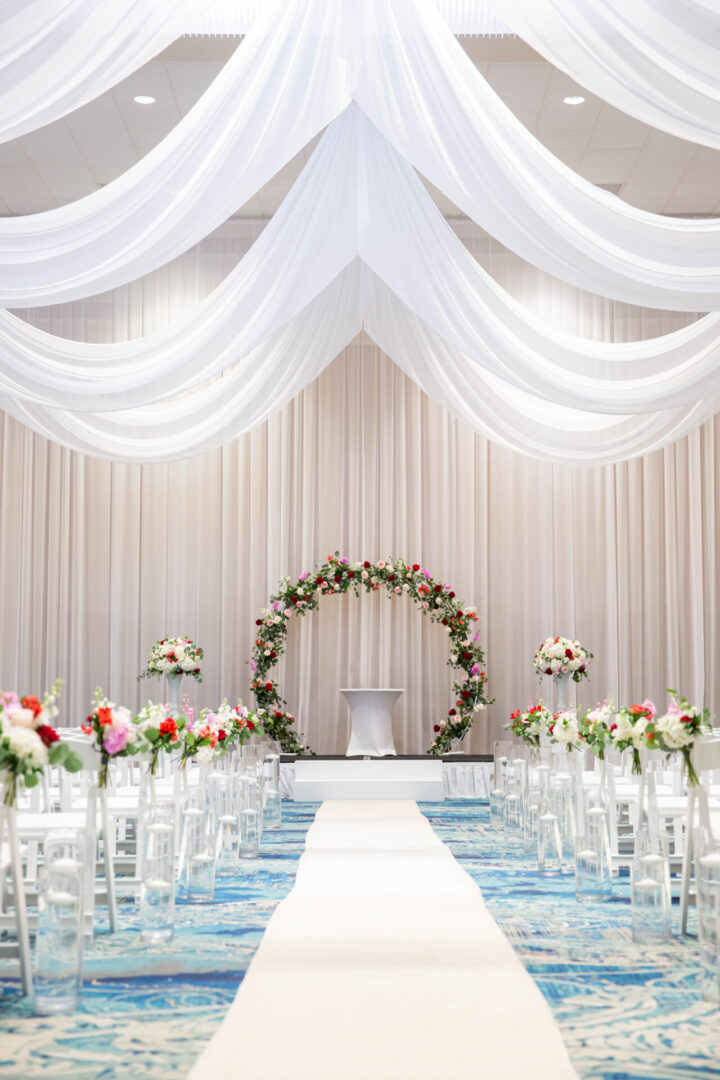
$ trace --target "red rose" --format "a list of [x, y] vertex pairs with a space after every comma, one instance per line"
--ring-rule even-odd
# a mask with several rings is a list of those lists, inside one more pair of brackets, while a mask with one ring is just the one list
[[226, 738], [226, 733], [224, 729], [219, 729], [218, 734], [218, 741], [224, 741]]
[[175, 719], [169, 718], [163, 721], [162, 721], [159, 727], [159, 731], [161, 735], [169, 735], [171, 736], [175, 734], [177, 730], [177, 725]]
[[471, 654], [469, 652], [465, 651], [462, 655], [463, 660], [467, 661], [471, 658]]
[[545, 671], [545, 674], [551, 675], [552, 674], [552, 670], [549, 666]]
[[456, 710], [453, 708], [452, 707], [449, 711], [448, 715], [451, 716], [455, 716], [456, 714]]
[[336, 573], [334, 579], [336, 582], [340, 582], [342, 577], [342, 576], [340, 573]]
[[194, 674], [198, 674], [200, 673], [200, 669], [199, 668], [195, 668], [197, 669], [194, 669]]
[[282, 713], [281, 711], [276, 711], [275, 714], [275, 718], [279, 720], [282, 719], [283, 714]]
[[441, 620], [441, 624], [444, 626], [448, 626], [448, 621], [445, 617]]
[[457, 617], [459, 618], [463, 618], [463, 611], [461, 610], [460, 609], [457, 613]]
[[354, 578], [355, 574], [354, 571], [350, 570], [347, 573], [348, 578]]
[[112, 710], [108, 707], [100, 707], [97, 711], [98, 720], [101, 726], [110, 726], [112, 723]]
[[247, 720], [247, 726], [250, 731], [254, 731], [255, 727], [254, 722], [250, 721], [252, 720]]
[[442, 590], [442, 586], [438, 584], [434, 586], [434, 591], [439, 594]]
[[464, 699], [468, 699], [470, 696], [470, 692], [467, 690], [462, 690], [461, 695]]
[[265, 688], [268, 692], [273, 690], [273, 682], [269, 681], [265, 683]]
[[416, 563], [412, 565], [412, 570], [416, 572], [418, 572], [420, 569], [420, 565]]
[[456, 594], [455, 593], [454, 591], [450, 591], [449, 594], [448, 593], [450, 599], [454, 599]]
[[388, 580], [391, 582], [395, 580], [396, 579], [396, 575], [395, 574], [392, 574], [388, 575]]
[[274, 650], [272, 650], [270, 654], [270, 658], [274, 660], [277, 656], [277, 652]]
[[433, 728], [434, 732], [439, 732], [440, 730], [440, 726], [436, 724]]
[[574, 655], [571, 649], [570, 650], [569, 648], [565, 650], [565, 657], [570, 660], [574, 660]]
[[363, 565], [366, 570], [371, 568], [371, 564], [370, 562], [366, 560], [363, 564]]
[[21, 698], [21, 702], [22, 706], [32, 711], [35, 718], [42, 712], [42, 704], [37, 696], [33, 695], [29, 695]]
[[50, 746], [53, 743], [59, 741], [59, 735], [50, 725], [42, 725], [37, 728], [37, 733], [46, 747]]
[[259, 626], [260, 626], [263, 624], [263, 620], [261, 619], [257, 619], [256, 621], [256, 625]]
[[294, 724], [294, 719], [292, 716], [288, 716], [288, 722], [292, 724], [293, 722]]

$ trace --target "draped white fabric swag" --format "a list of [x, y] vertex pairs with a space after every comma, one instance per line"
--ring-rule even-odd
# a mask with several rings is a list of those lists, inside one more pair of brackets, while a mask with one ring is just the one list
[[720, 11], [716, 3], [702, 0], [672, 0], [667, 4], [652, 0], [504, 0], [483, 0], [508, 26], [556, 66], [599, 97], [648, 124], [692, 142], [720, 149]]
[[225, 219], [352, 100], [405, 157], [473, 219], [523, 257], [556, 276], [607, 296], [672, 310], [716, 310], [720, 293], [719, 222], [662, 218], [631, 207], [573, 173], [531, 136], [483, 79], [433, 5], [414, 0], [345, 0], [333, 5], [320, 0], [293, 0], [277, 9], [270, 5], [208, 91], [166, 139], [131, 170], [99, 191], [63, 208], [0, 222], [0, 302], [8, 307], [73, 299], [135, 278], [181, 252]]
[[114, 0], [104, 3], [93, 0], [3, 0], [0, 10], [0, 143], [52, 122], [95, 98], [151, 59], [174, 40], [191, 21], [199, 0], [152, 0]]
[[[601, 463], [650, 450], [696, 426], [720, 407], [720, 333], [716, 314], [666, 336], [630, 344], [598, 342], [571, 336], [536, 318], [514, 299], [473, 259], [444, 220], [411, 168], [354, 105], [333, 122], [281, 209], [232, 272], [195, 311], [166, 330], [130, 342], [97, 345], [58, 338], [6, 313], [0, 316], [0, 354], [6, 374], [0, 374], [0, 402], [16, 418], [74, 448], [122, 460], [163, 460], [209, 449], [264, 419], [318, 375], [363, 324], [373, 338], [418, 384], [480, 430], [503, 443], [554, 461], [588, 460]], [[196, 393], [149, 405], [222, 372], [240, 355], [223, 380], [208, 382]], [[568, 408], [551, 409], [532, 395]], [[619, 415], [613, 422], [596, 415], [605, 412]]]

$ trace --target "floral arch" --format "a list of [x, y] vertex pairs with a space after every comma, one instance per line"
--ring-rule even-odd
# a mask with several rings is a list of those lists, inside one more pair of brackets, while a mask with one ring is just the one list
[[270, 673], [285, 651], [289, 621], [293, 615], [303, 617], [318, 608], [321, 597], [352, 592], [358, 597], [362, 588], [369, 593], [384, 588], [390, 597], [407, 595], [425, 615], [445, 628], [450, 638], [450, 655], [447, 663], [457, 674], [453, 687], [455, 700], [447, 715], [434, 725], [435, 737], [428, 750], [429, 755], [442, 755], [468, 731], [477, 713], [490, 703], [485, 696], [486, 675], [483, 669], [484, 655], [478, 641], [476, 609], [460, 603], [448, 584], [435, 581], [424, 567], [397, 559], [353, 563], [337, 552], [292, 583], [289, 578], [283, 578], [276, 593], [256, 621], [257, 633], [249, 665], [252, 673], [252, 687], [258, 708], [264, 710], [263, 727], [268, 735], [279, 743], [284, 752], [303, 754], [312, 753], [295, 728], [295, 718], [287, 711], [277, 683]]

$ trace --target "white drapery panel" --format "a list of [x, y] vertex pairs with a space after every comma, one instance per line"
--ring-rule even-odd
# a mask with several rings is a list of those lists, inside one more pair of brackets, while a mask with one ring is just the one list
[[[0, 430], [0, 685], [35, 691], [59, 674], [67, 679], [63, 721], [78, 723], [97, 683], [131, 706], [162, 692], [159, 682], [135, 683], [150, 642], [167, 633], [189, 633], [206, 647], [205, 682], [189, 688], [200, 706], [248, 691], [248, 657], [258, 611], [285, 572], [295, 577], [338, 547], [354, 558], [378, 558], [397, 553], [420, 562], [478, 607], [493, 704], [470, 736], [473, 751], [488, 752], [512, 709], [539, 691], [529, 660], [542, 637], [553, 631], [576, 635], [596, 653], [589, 685], [578, 690], [581, 702], [591, 704], [611, 692], [621, 703], [661, 696], [669, 684], [720, 713], [720, 599], [715, 532], [720, 496], [717, 419], [663, 451], [622, 465], [597, 469], [554, 467], [523, 458], [484, 440], [428, 399], [375, 346], [353, 347], [274, 418], [221, 450], [177, 464], [150, 466], [110, 464], [61, 449], [5, 417]], [[312, 745], [320, 752], [345, 752], [349, 725], [339, 686], [386, 685], [406, 687], [396, 711], [396, 746], [407, 753], [427, 749], [432, 723], [450, 707], [446, 638], [411, 606], [380, 595], [325, 601], [318, 613], [292, 627], [280, 685]]]
[[720, 12], [717, 5], [690, 0], [673, 0], [669, 4], [648, 0], [535, 0], [486, 0], [507, 25], [550, 61], [596, 95], [637, 119], [687, 140], [720, 148]]
[[192, 21], [199, 0], [152, 0], [113, 0], [109, 3], [96, 0], [3, 0], [0, 10], [0, 142], [14, 138], [47, 124], [82, 106], [113, 86], [156, 55], [183, 32], [182, 28]]
[[392, 144], [469, 216], [526, 259], [558, 277], [604, 295], [671, 310], [712, 311], [720, 306], [720, 224], [716, 221], [668, 219], [633, 208], [573, 173], [532, 137], [483, 79], [433, 5], [412, 0], [370, 0], [329, 5], [317, 0], [297, 0], [276, 10], [270, 6], [206, 93], [170, 135], [141, 162], [100, 191], [54, 211], [0, 221], [0, 304], [13, 307], [77, 298], [139, 276], [186, 249], [235, 210], [353, 99]]

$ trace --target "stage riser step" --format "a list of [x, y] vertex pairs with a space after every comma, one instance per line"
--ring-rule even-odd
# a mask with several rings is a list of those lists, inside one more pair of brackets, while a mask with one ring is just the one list
[[424, 801], [435, 801], [444, 799], [443, 769], [441, 760], [411, 760], [377, 759], [369, 760], [347, 759], [334, 761], [298, 760], [295, 765], [294, 800], [299, 801], [395, 799], [408, 799]]

